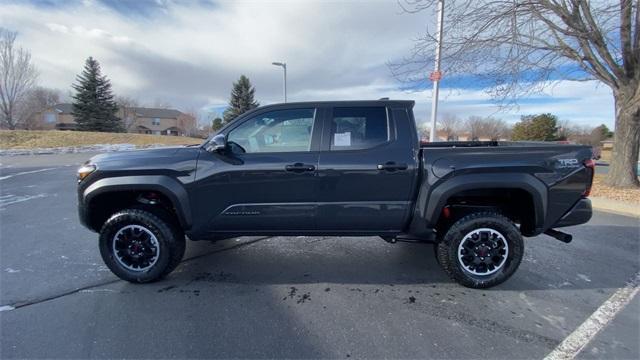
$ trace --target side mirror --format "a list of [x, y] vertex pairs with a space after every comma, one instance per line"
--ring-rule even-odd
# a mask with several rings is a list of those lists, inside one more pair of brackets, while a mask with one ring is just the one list
[[209, 142], [206, 147], [206, 150], [210, 152], [217, 152], [225, 150], [227, 147], [227, 143], [226, 136], [223, 134], [218, 134], [213, 137]]

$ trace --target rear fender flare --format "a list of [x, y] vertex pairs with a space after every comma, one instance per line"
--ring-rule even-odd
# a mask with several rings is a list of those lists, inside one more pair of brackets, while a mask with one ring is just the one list
[[543, 231], [544, 221], [546, 217], [547, 201], [547, 188], [540, 180], [529, 174], [507, 173], [495, 173], [491, 174], [474, 174], [455, 176], [447, 179], [440, 184], [435, 186], [429, 197], [424, 215], [428, 222], [430, 227], [434, 228], [438, 221], [439, 216], [450, 197], [462, 191], [480, 189], [498, 189], [502, 188], [509, 189], [520, 189], [524, 190], [530, 194], [533, 200], [534, 205], [535, 223], [534, 234], [529, 235], [537, 235]]

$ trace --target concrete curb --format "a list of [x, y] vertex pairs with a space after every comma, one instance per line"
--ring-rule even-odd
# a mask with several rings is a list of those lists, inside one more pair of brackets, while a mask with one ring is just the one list
[[593, 209], [617, 214], [622, 215], [635, 217], [640, 219], [640, 204], [638, 203], [627, 202], [616, 200], [600, 197], [588, 197], [591, 201]]

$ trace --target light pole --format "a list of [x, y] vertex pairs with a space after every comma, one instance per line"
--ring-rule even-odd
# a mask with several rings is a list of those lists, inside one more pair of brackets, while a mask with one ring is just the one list
[[283, 83], [284, 99], [284, 103], [288, 102], [287, 101], [287, 67], [285, 62], [272, 62], [272, 65], [279, 66], [283, 68]]
[[433, 92], [431, 117], [431, 121], [430, 142], [434, 142], [436, 135], [436, 124], [439, 88], [439, 82], [442, 75], [440, 71], [442, 40], [443, 24], [444, 0], [438, 0], [437, 17], [436, 51], [435, 60], [435, 70], [431, 73], [430, 78], [433, 82]]

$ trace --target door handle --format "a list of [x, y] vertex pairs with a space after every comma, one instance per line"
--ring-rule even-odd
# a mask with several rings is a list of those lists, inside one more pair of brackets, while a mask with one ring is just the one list
[[293, 163], [295, 164], [286, 165], [285, 168], [286, 171], [295, 172], [303, 172], [312, 171], [316, 170], [314, 165], [305, 164], [301, 163]]
[[377, 169], [383, 171], [390, 171], [388, 172], [407, 170], [409, 165], [405, 164], [398, 164], [394, 162], [390, 161], [383, 164], [379, 164], [377, 165]]

